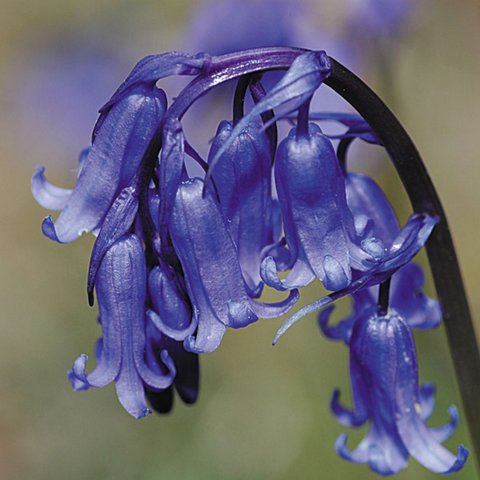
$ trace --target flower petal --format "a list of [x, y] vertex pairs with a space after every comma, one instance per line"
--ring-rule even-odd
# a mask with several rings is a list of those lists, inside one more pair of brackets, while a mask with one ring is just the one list
[[319, 313], [317, 321], [321, 331], [329, 340], [340, 340], [349, 345], [353, 325], [357, 317], [353, 315], [333, 326], [328, 325], [330, 316], [336, 306], [330, 305]]
[[216, 350], [220, 344], [226, 330], [226, 326], [218, 320], [218, 319], [208, 308], [204, 307], [200, 303], [200, 314], [196, 309], [193, 314], [199, 318], [195, 321], [198, 323], [196, 334], [188, 337], [184, 340], [184, 347], [188, 352], [195, 353], [207, 353]]
[[[269, 142], [260, 122], [256, 121], [252, 123], [236, 137], [232, 144], [221, 157], [213, 175], [219, 196], [221, 210], [226, 218], [229, 231], [237, 247], [239, 262], [248, 285], [251, 290], [256, 290], [261, 282], [260, 273], [260, 264], [264, 247], [274, 242], [272, 219], [273, 209], [271, 195], [271, 155]], [[216, 153], [229, 138], [234, 127], [232, 122], [221, 122], [209, 153], [209, 159], [213, 158]]]
[[[422, 420], [425, 421], [433, 414], [435, 403], [435, 388], [434, 384], [430, 383], [423, 383], [419, 388], [419, 393], [418, 397], [419, 401], [419, 408], [417, 412]], [[414, 408], [417, 410], [417, 403]]]
[[169, 337], [182, 342], [187, 336], [192, 335], [197, 326], [192, 315], [191, 308], [187, 301], [186, 295], [182, 296], [177, 285], [176, 285], [174, 276], [168, 272], [162, 271], [161, 267], [154, 267], [149, 275], [149, 291], [154, 310], [148, 310], [147, 314], [156, 328]]
[[[245, 315], [245, 309], [249, 309], [249, 298], [241, 272], [234, 244], [227, 230], [224, 219], [212, 194], [207, 190], [205, 197], [202, 196], [203, 182], [197, 178], [181, 185], [177, 193], [171, 219], [171, 232], [172, 240], [184, 271], [187, 287], [191, 301], [200, 310], [199, 321], [202, 322], [202, 310], [199, 305], [208, 305], [208, 317], [213, 313], [221, 323], [236, 328], [242, 327], [256, 320], [256, 315]], [[243, 305], [244, 309], [229, 309], [229, 303]], [[240, 317], [235, 317], [235, 311]]]
[[153, 85], [159, 80], [166, 77], [174, 75], [198, 75], [209, 63], [211, 57], [205, 53], [201, 53], [197, 55], [192, 55], [181, 52], [177, 52], [173, 51], [157, 55], [150, 55], [145, 57], [136, 64], [127, 78], [120, 86], [111, 98], [100, 110], [101, 113], [105, 112], [115, 104], [122, 100], [136, 88], [142, 85]]
[[75, 240], [81, 233], [90, 231], [98, 227], [111, 205], [115, 197], [122, 188], [126, 187], [139, 167], [149, 143], [163, 117], [166, 105], [165, 95], [157, 89], [150, 91], [138, 90], [114, 106], [108, 113], [99, 130], [71, 196], [54, 225], [49, 221], [44, 222], [44, 232], [52, 239], [65, 243]]
[[[459, 445], [457, 457], [441, 445], [438, 439], [444, 433], [449, 433], [449, 426], [446, 427], [446, 431], [432, 432], [426, 425], [416, 410], [418, 385], [418, 373], [412, 336], [405, 323], [396, 316], [392, 317], [395, 334], [394, 338], [397, 358], [396, 363], [397, 371], [394, 388], [395, 410], [395, 422], [400, 436], [409, 453], [420, 463], [435, 473], [449, 473], [454, 472], [462, 468], [468, 456], [468, 450]], [[453, 423], [455, 423], [455, 415], [453, 415]]]
[[349, 427], [356, 427], [362, 425], [368, 419], [365, 417], [359, 417], [356, 413], [349, 410], [342, 406], [339, 402], [340, 391], [337, 389], [335, 389], [332, 396], [330, 403], [330, 408], [338, 422], [343, 425]]
[[406, 321], [411, 328], [423, 330], [435, 328], [440, 324], [442, 317], [442, 311], [439, 302], [425, 295], [422, 291], [424, 284], [424, 275], [422, 269], [417, 265], [413, 263], [409, 263], [400, 269], [392, 276], [391, 295], [391, 305]]
[[162, 236], [162, 240], [164, 245], [168, 243], [166, 235], [167, 230], [167, 225], [175, 196], [180, 184], [182, 177], [185, 172], [184, 153], [185, 142], [181, 124], [177, 119], [169, 119], [163, 130], [163, 138], [160, 162], [158, 168], [158, 172], [159, 182], [162, 187], [159, 192], [160, 198], [159, 218], [158, 220], [160, 232]]
[[62, 210], [66, 205], [72, 193], [72, 189], [65, 189], [51, 184], [44, 176], [45, 167], [41, 166], [37, 166], [36, 170], [31, 180], [31, 191], [36, 201], [44, 208], [52, 210]]
[[399, 444], [392, 441], [388, 436], [382, 435], [372, 427], [368, 434], [360, 443], [356, 449], [352, 452], [346, 447], [347, 434], [341, 434], [337, 439], [335, 446], [337, 452], [342, 458], [355, 463], [367, 463], [372, 470], [382, 475], [389, 475], [397, 473], [407, 466], [408, 452]]
[[264, 282], [269, 286], [281, 291], [289, 290], [307, 285], [315, 279], [315, 275], [312, 271], [308, 263], [304, 258], [303, 252], [299, 252], [299, 256], [297, 257], [293, 267], [285, 279], [281, 280], [278, 274], [277, 265], [273, 257], [269, 256], [263, 259], [260, 268], [260, 275]]
[[371, 177], [357, 173], [348, 173], [345, 179], [347, 203], [352, 213], [355, 218], [362, 216], [373, 222], [373, 228], [369, 235], [381, 240], [388, 247], [392, 244], [396, 236], [400, 230], [399, 224], [393, 209], [385, 195], [381, 189]]
[[331, 142], [324, 136], [316, 125], [311, 124], [308, 136], [298, 136], [295, 128], [290, 132], [289, 137], [279, 145], [276, 156], [275, 171], [275, 178], [281, 210], [285, 223], [285, 236], [294, 260], [303, 258], [328, 290], [337, 290], [345, 287], [351, 282], [350, 250], [352, 243], [350, 239], [354, 231], [353, 217], [347, 205], [344, 179]]
[[90, 305], [93, 306], [93, 290], [96, 274], [105, 253], [119, 238], [126, 234], [131, 227], [133, 223], [138, 210], [138, 199], [135, 188], [131, 187], [127, 187], [121, 191], [113, 203], [106, 216], [92, 250], [88, 272], [87, 289]]
[[120, 402], [127, 412], [135, 418], [139, 419], [151, 413], [151, 411], [147, 405], [145, 396], [143, 383], [135, 368], [132, 357], [124, 355], [122, 359], [122, 364], [120, 369], [120, 373], [115, 382], [115, 387], [118, 398]]

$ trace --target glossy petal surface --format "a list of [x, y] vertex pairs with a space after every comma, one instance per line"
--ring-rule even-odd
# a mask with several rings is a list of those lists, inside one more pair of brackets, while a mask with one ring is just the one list
[[[232, 144], [219, 160], [213, 176], [220, 200], [221, 209], [227, 221], [229, 232], [237, 247], [239, 262], [246, 281], [250, 289], [254, 292], [260, 285], [260, 267], [263, 249], [274, 241], [273, 234], [273, 204], [271, 196], [271, 154], [267, 136], [262, 131], [258, 121], [247, 127], [241, 134], [237, 136]], [[217, 152], [228, 139], [231, 134], [233, 126], [231, 122], [221, 122], [208, 157], [213, 158]]]
[[196, 179], [182, 184], [177, 193], [171, 218], [170, 229], [173, 243], [177, 252], [183, 268], [188, 292], [194, 308], [194, 315], [198, 315], [198, 328], [195, 338], [191, 338], [186, 342], [187, 349], [197, 352], [213, 350], [217, 348], [225, 331], [225, 327], [241, 328], [257, 320], [259, 311], [264, 317], [277, 316], [289, 309], [299, 296], [294, 291], [285, 303], [270, 306], [255, 303], [250, 297], [241, 272], [236, 249], [218, 205], [210, 191], [203, 197], [202, 192], [204, 185], [201, 180]]
[[[340, 436], [336, 443], [337, 452], [343, 457], [353, 462], [369, 464], [370, 468], [380, 474], [387, 475], [398, 472], [406, 466], [408, 455], [412, 455], [424, 466], [437, 473], [451, 473], [463, 467], [469, 452], [460, 444], [457, 457], [443, 447], [440, 442], [444, 439], [442, 433], [451, 434], [452, 426], [440, 430], [427, 427], [420, 413], [425, 400], [430, 394], [419, 389], [418, 380], [418, 371], [415, 348], [409, 328], [402, 318], [395, 314], [383, 316], [368, 313], [357, 321], [352, 333], [350, 357], [354, 403], [364, 406], [371, 424], [369, 433], [352, 453], [346, 446], [346, 435]], [[345, 414], [334, 402], [334, 410], [341, 421]], [[357, 414], [364, 414], [354, 410], [350, 415], [354, 419]]]
[[115, 105], [108, 113], [100, 128], [80, 174], [76, 186], [55, 223], [48, 216], [42, 227], [46, 236], [62, 243], [67, 243], [76, 239], [81, 233], [91, 231], [100, 224], [112, 204], [117, 193], [129, 184], [139, 167], [147, 147], [163, 116], [166, 106], [164, 93], [157, 89], [151, 90], [139, 89]]
[[[172, 384], [175, 374], [175, 369], [171, 359], [167, 354], [163, 358], [166, 372], [153, 371], [144, 361], [145, 340], [145, 319], [146, 275], [143, 249], [137, 236], [131, 235], [119, 239], [105, 254], [100, 266], [96, 286], [103, 337], [101, 345], [100, 360], [95, 370], [87, 374], [85, 370], [87, 357], [83, 355], [76, 360], [68, 376], [75, 390], [86, 389], [93, 387], [102, 387], [115, 380], [118, 398], [124, 407], [133, 417], [140, 418], [149, 413], [144, 394], [144, 384], [151, 388], [161, 390], [167, 388]], [[130, 281], [134, 278], [135, 282]]]

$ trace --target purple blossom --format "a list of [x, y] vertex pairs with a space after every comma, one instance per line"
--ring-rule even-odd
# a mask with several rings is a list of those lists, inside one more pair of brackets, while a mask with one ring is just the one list
[[196, 334], [185, 339], [185, 349], [198, 353], [213, 351], [218, 347], [227, 327], [236, 328], [244, 327], [256, 321], [259, 317], [268, 318], [278, 317], [288, 311], [298, 298], [298, 292], [293, 290], [286, 300], [277, 304], [263, 304], [252, 299], [253, 293], [249, 289], [242, 275], [236, 248], [219, 207], [209, 189], [202, 197], [204, 184], [199, 178], [184, 183], [179, 187], [173, 207], [170, 228], [173, 244], [180, 260], [185, 276], [186, 285], [198, 326]]
[[[422, 293], [424, 278], [421, 269], [410, 262], [427, 241], [438, 220], [430, 209], [414, 212], [402, 228], [385, 194], [370, 177], [348, 171], [345, 146], [355, 138], [388, 148], [387, 134], [373, 131], [364, 117], [336, 112], [310, 112], [311, 99], [324, 83], [338, 82], [338, 69], [345, 73], [325, 52], [275, 47], [216, 56], [175, 52], [149, 56], [140, 61], [102, 109], [92, 135], [92, 145], [82, 156], [77, 183], [72, 191], [48, 183], [40, 166], [32, 178], [32, 193], [42, 206], [61, 211], [56, 223], [48, 216], [42, 227], [48, 238], [63, 243], [75, 240], [84, 230], [97, 234], [88, 269], [87, 290], [91, 305], [95, 288], [102, 334], [96, 349], [96, 369], [86, 373], [87, 355], [78, 356], [67, 376], [76, 391], [114, 383], [120, 403], [137, 419], [150, 412], [147, 402], [160, 414], [172, 410], [175, 390], [186, 404], [196, 403], [200, 385], [199, 355], [217, 350], [227, 329], [245, 328], [263, 318], [276, 318], [288, 312], [299, 298], [299, 289], [317, 277], [331, 293], [298, 311], [283, 324], [274, 340], [307, 313], [326, 307], [318, 319], [325, 335], [350, 346], [354, 411], [342, 408], [336, 391], [330, 404], [339, 421], [353, 427], [369, 421], [372, 429], [354, 452], [347, 449], [345, 435], [337, 439], [337, 452], [351, 461], [369, 464], [374, 471], [387, 475], [403, 469], [410, 454], [432, 471], [446, 473], [461, 469], [469, 452], [461, 445], [457, 458], [441, 445], [456, 427], [457, 413], [451, 408], [452, 421], [445, 427], [430, 429], [425, 424], [433, 409], [433, 387], [429, 384], [419, 387], [416, 354], [410, 328], [428, 329], [438, 325], [441, 315], [439, 303]], [[233, 121], [220, 123], [206, 162], [185, 136], [183, 119], [194, 103], [226, 81], [239, 79], [233, 102]], [[166, 94], [155, 85], [167, 76], [192, 76], [191, 81], [167, 107]], [[333, 301], [350, 294], [354, 311], [336, 326], [328, 325]], [[258, 299], [265, 284], [290, 293], [279, 303], [264, 303]], [[335, 121], [345, 126], [348, 131], [327, 137], [313, 121]], [[271, 89], [259, 79], [264, 72], [288, 70]], [[282, 120], [294, 124], [290, 134], [277, 145]], [[188, 156], [202, 168], [201, 178], [194, 178], [187, 163]], [[244, 102], [249, 90], [254, 104]], [[340, 142], [336, 152], [332, 138]]]
[[333, 395], [332, 408], [338, 420], [347, 426], [357, 426], [369, 421], [371, 425], [367, 435], [353, 452], [346, 447], [347, 438], [345, 434], [339, 436], [336, 443], [336, 451], [344, 458], [355, 463], [366, 463], [376, 472], [385, 475], [396, 473], [406, 467], [409, 454], [413, 456], [417, 461], [432, 471], [438, 473], [452, 473], [462, 468], [468, 456], [468, 450], [460, 444], [456, 457], [440, 444], [452, 435], [457, 422], [456, 408], [451, 407], [450, 411], [452, 418], [451, 422], [443, 427], [430, 428], [424, 423], [433, 411], [433, 392], [430, 386], [419, 388], [418, 379], [418, 370], [415, 347], [409, 327], [403, 319], [394, 312], [379, 317], [376, 313], [366, 312], [354, 325], [350, 346], [350, 371], [354, 408], [351, 413], [338, 403], [338, 391]]
[[70, 382], [75, 390], [84, 390], [94, 387], [102, 387], [114, 381], [119, 400], [127, 411], [136, 418], [140, 418], [149, 413], [144, 394], [144, 386], [157, 390], [167, 389], [172, 383], [175, 376], [175, 366], [167, 350], [162, 350], [161, 357], [165, 372], [154, 368], [145, 361], [144, 354], [146, 344], [145, 321], [146, 283], [146, 268], [143, 249], [139, 240], [134, 234], [121, 238], [107, 251], [101, 263], [97, 277], [96, 286], [99, 308], [99, 320], [102, 327], [102, 337], [99, 342], [96, 353], [97, 367], [90, 373], [86, 373], [87, 354], [78, 357], [68, 375]]
[[[213, 179], [218, 192], [221, 208], [227, 222], [229, 232], [237, 248], [239, 262], [246, 281], [250, 289], [254, 291], [261, 287], [260, 268], [264, 248], [271, 244], [276, 240], [274, 231], [281, 229], [281, 224], [275, 226], [275, 205], [272, 198], [271, 183], [271, 170], [272, 156], [268, 138], [257, 121], [246, 128], [223, 155], [218, 164], [213, 175]], [[221, 122], [208, 157], [213, 158], [217, 151], [230, 136], [234, 125], [230, 122]]]
[[53, 210], [62, 210], [55, 224], [50, 216], [45, 219], [42, 226], [43, 233], [51, 239], [63, 243], [69, 243], [85, 232], [90, 232], [99, 227], [118, 193], [132, 182], [147, 148], [163, 117], [166, 107], [166, 98], [162, 90], [140, 87], [113, 106], [103, 118], [96, 132], [92, 147], [89, 152], [74, 189], [70, 194], [65, 190], [56, 189], [44, 179], [42, 169], [38, 169], [32, 180], [32, 191], [42, 205]]

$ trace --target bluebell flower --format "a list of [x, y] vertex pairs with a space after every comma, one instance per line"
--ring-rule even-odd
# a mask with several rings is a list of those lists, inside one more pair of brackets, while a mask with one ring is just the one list
[[[264, 248], [276, 241], [281, 227], [278, 216], [275, 215], [276, 205], [273, 201], [271, 187], [271, 171], [272, 157], [270, 144], [266, 135], [257, 121], [246, 128], [222, 156], [212, 176], [219, 196], [220, 207], [226, 219], [230, 234], [237, 248], [239, 262], [247, 284], [252, 291], [258, 290], [261, 286], [260, 267]], [[217, 151], [230, 136], [233, 126], [232, 122], [223, 121], [220, 125], [209, 154], [210, 159], [214, 157]]]
[[[349, 253], [353, 273], [351, 283], [344, 287], [302, 308], [284, 322], [273, 339], [274, 345], [289, 328], [306, 315], [329, 305], [340, 298], [349, 295], [353, 295], [355, 312], [362, 311], [363, 305], [370, 305], [369, 296], [363, 289], [378, 285], [391, 278], [395, 272], [409, 263], [424, 245], [433, 229], [438, 222], [438, 218], [423, 214], [413, 214], [404, 227], [391, 237], [389, 235], [394, 232], [389, 228], [398, 225], [390, 205], [376, 184], [369, 193], [374, 192], [378, 201], [378, 208], [374, 208], [377, 203], [366, 202], [369, 208], [357, 211], [353, 201], [350, 203], [355, 214], [355, 232], [361, 248]], [[411, 291], [407, 293], [403, 288], [398, 291], [402, 302], [406, 298], [414, 300], [407, 308], [418, 309], [417, 324], [430, 329], [436, 325], [441, 314], [436, 304], [431, 302], [425, 297], [417, 298], [414, 292], [419, 290], [413, 286], [423, 283], [416, 273], [416, 278]], [[285, 286], [278, 278], [274, 260], [268, 257], [263, 261], [262, 268], [263, 277], [279, 289]], [[323, 325], [328, 321], [330, 311], [320, 318]], [[348, 335], [348, 323], [339, 327], [345, 331], [342, 335]], [[385, 229], [389, 233], [384, 235], [380, 232]], [[433, 315], [426, 319], [424, 313]], [[386, 223], [382, 223], [383, 216], [387, 219]], [[355, 317], [355, 313], [350, 320], [350, 325]], [[356, 199], [361, 203], [360, 196]], [[370, 187], [374, 184], [368, 181]]]
[[433, 408], [433, 392], [431, 387], [418, 388], [418, 370], [415, 347], [410, 330], [406, 323], [394, 310], [381, 317], [375, 312], [366, 312], [356, 323], [353, 329], [350, 347], [350, 371], [354, 408], [351, 412], [342, 407], [338, 402], [338, 391], [334, 395], [332, 403], [334, 412], [341, 423], [351, 426], [357, 426], [369, 421], [371, 424], [369, 432], [352, 453], [346, 446], [347, 437], [344, 433], [337, 439], [336, 450], [344, 458], [355, 463], [368, 463], [371, 469], [383, 475], [395, 474], [406, 467], [409, 454], [413, 456], [417, 461], [432, 471], [438, 473], [452, 473], [462, 468], [468, 456], [468, 450], [460, 444], [456, 457], [440, 444], [453, 434], [457, 421], [457, 412], [452, 406], [450, 410], [452, 418], [450, 423], [442, 427], [430, 428], [425, 423]]
[[290, 272], [284, 280], [279, 280], [274, 259], [267, 256], [262, 265], [262, 275], [268, 284], [281, 290], [307, 285], [317, 276], [328, 290], [341, 290], [348, 287], [356, 275], [371, 284], [379, 283], [411, 259], [424, 244], [437, 220], [426, 216], [414, 215], [403, 229], [397, 231], [395, 236], [384, 243], [367, 226], [374, 223], [375, 215], [382, 215], [384, 204], [370, 203], [370, 211], [362, 211], [362, 215], [355, 215], [347, 201], [345, 179], [330, 141], [316, 125], [311, 125], [308, 134], [299, 135], [296, 130], [292, 130], [288, 138], [278, 148], [275, 167], [275, 177], [284, 223], [286, 241], [291, 253]]
[[83, 233], [98, 229], [118, 193], [132, 182], [142, 160], [149, 143], [160, 124], [166, 108], [166, 100], [164, 92], [156, 88], [146, 88], [142, 86], [112, 106], [102, 119], [74, 189], [70, 194], [64, 190], [53, 190], [51, 184], [47, 183], [43, 176], [43, 170], [39, 169], [32, 179], [32, 191], [43, 207], [62, 211], [55, 224], [50, 216], [45, 219], [42, 226], [43, 233], [51, 239], [63, 243], [71, 242]]
[[[452, 409], [452, 421], [445, 427], [430, 429], [424, 424], [433, 409], [433, 386], [419, 386], [411, 328], [427, 329], [437, 325], [441, 316], [439, 304], [422, 293], [424, 279], [420, 267], [409, 263], [426, 242], [438, 219], [421, 211], [413, 214], [402, 229], [384, 193], [369, 177], [347, 172], [346, 151], [353, 138], [388, 147], [387, 134], [373, 132], [366, 120], [355, 114], [309, 113], [312, 98], [325, 81], [334, 85], [346, 72], [322, 51], [275, 47], [216, 56], [175, 52], [149, 56], [139, 62], [102, 109], [92, 135], [92, 145], [83, 156], [75, 189], [60, 189], [47, 181], [40, 166], [32, 178], [32, 192], [42, 206], [62, 211], [55, 224], [49, 216], [43, 223], [43, 232], [54, 241], [70, 242], [86, 230], [97, 234], [88, 269], [87, 290], [91, 305], [95, 288], [102, 334], [96, 349], [96, 369], [87, 373], [87, 355], [78, 356], [67, 376], [76, 391], [114, 383], [120, 402], [133, 417], [142, 418], [152, 409], [162, 414], [171, 411], [176, 391], [185, 404], [195, 403], [199, 392], [199, 355], [217, 350], [227, 329], [241, 329], [263, 318], [275, 318], [289, 311], [300, 296], [297, 289], [318, 278], [331, 293], [299, 311], [283, 324], [276, 338], [304, 314], [329, 305], [319, 318], [326, 336], [344, 341], [350, 347], [354, 412], [341, 407], [337, 391], [330, 405], [340, 421], [353, 427], [371, 421], [371, 432], [353, 453], [347, 449], [344, 435], [336, 442], [339, 453], [349, 460], [368, 463], [375, 471], [389, 475], [405, 467], [409, 453], [434, 472], [451, 472], [463, 467], [468, 452], [461, 446], [457, 458], [440, 445], [454, 430], [458, 414]], [[228, 80], [240, 78], [233, 101], [233, 121], [220, 123], [206, 162], [186, 137], [183, 118], [195, 101]], [[194, 77], [167, 108], [166, 94], [156, 86], [158, 81], [178, 74]], [[333, 328], [328, 322], [334, 300], [351, 294], [354, 312]], [[331, 139], [310, 121], [334, 120], [346, 126], [348, 131], [332, 136], [341, 141], [336, 153]], [[291, 290], [285, 300], [271, 304], [259, 302], [263, 282], [280, 290]], [[265, 89], [259, 78], [265, 71], [288, 69], [275, 86]], [[278, 123], [285, 119], [295, 126], [277, 149]], [[201, 178], [194, 178], [187, 162], [189, 156], [202, 168]], [[254, 105], [248, 107], [244, 97], [249, 89]]]
[[271, 262], [267, 261], [264, 265], [263, 272], [266, 282], [280, 289], [294, 288], [307, 285], [317, 276], [328, 290], [336, 290], [344, 288], [350, 284], [352, 277], [350, 261], [350, 250], [357, 248], [353, 241], [354, 235], [353, 218], [346, 202], [345, 183], [341, 169], [330, 141], [324, 136], [316, 125], [311, 123], [308, 134], [297, 134], [297, 130], [293, 129], [287, 138], [278, 147], [275, 164], [275, 178], [284, 224], [286, 241], [292, 257], [288, 266], [291, 270], [283, 282], [278, 278]]
[[173, 207], [170, 224], [170, 231], [174, 247], [182, 265], [187, 289], [198, 324], [197, 333], [185, 339], [185, 349], [198, 353], [213, 351], [218, 347], [227, 327], [236, 328], [244, 327], [256, 321], [259, 317], [274, 318], [288, 311], [298, 299], [298, 292], [294, 289], [285, 301], [275, 304], [264, 304], [252, 299], [252, 294], [243, 278], [235, 245], [228, 231], [227, 225], [219, 206], [209, 188], [202, 197], [204, 183], [199, 179], [195, 179], [182, 183], [178, 190]]
[[143, 248], [138, 238], [133, 234], [118, 239], [105, 254], [98, 271], [96, 285], [99, 308], [99, 320], [102, 327], [102, 336], [96, 351], [97, 366], [92, 372], [86, 373], [87, 354], [78, 357], [68, 375], [70, 382], [75, 390], [84, 390], [93, 387], [102, 387], [114, 381], [119, 400], [127, 411], [136, 418], [140, 418], [149, 413], [144, 394], [144, 386], [156, 390], [167, 389], [172, 383], [175, 376], [175, 367], [172, 359], [166, 350], [161, 351], [161, 358], [164, 365], [164, 372], [154, 368], [146, 362], [144, 355], [146, 345], [145, 320], [146, 284], [146, 268]]

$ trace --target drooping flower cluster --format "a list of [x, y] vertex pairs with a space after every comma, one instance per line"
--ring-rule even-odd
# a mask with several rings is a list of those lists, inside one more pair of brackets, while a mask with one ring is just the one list
[[[336, 137], [341, 143], [356, 138], [381, 145], [381, 141], [359, 115], [308, 112], [313, 95], [331, 73], [331, 61], [325, 53], [289, 48], [267, 48], [217, 56], [202, 54], [194, 56], [178, 52], [150, 56], [140, 61], [102, 109], [92, 135], [92, 145], [82, 155], [76, 187], [68, 191], [48, 183], [40, 166], [32, 178], [32, 193], [43, 207], [62, 211], [55, 222], [48, 216], [41, 227], [45, 235], [56, 242], [69, 243], [87, 231], [98, 235], [91, 255], [87, 288], [91, 305], [95, 288], [102, 334], [96, 349], [96, 368], [87, 374], [87, 355], [78, 356], [67, 376], [76, 391], [115, 383], [119, 401], [137, 419], [149, 413], [147, 402], [160, 413], [171, 410], [174, 387], [185, 403], [194, 403], [198, 395], [199, 377], [198, 355], [217, 349], [227, 329], [243, 328], [262, 318], [276, 318], [289, 311], [299, 298], [298, 290], [317, 279], [333, 294], [294, 314], [284, 330], [306, 312], [326, 305], [334, 299], [351, 293], [354, 304], [353, 315], [335, 327], [327, 326], [331, 307], [321, 313], [321, 326], [327, 336], [343, 340], [351, 349], [351, 372], [357, 411], [349, 415], [334, 399], [334, 412], [353, 426], [371, 420], [373, 433], [350, 455], [341, 437], [336, 447], [341, 455], [354, 461], [367, 462], [379, 473], [392, 473], [404, 467], [408, 452], [433, 471], [455, 471], [463, 465], [468, 451], [461, 447], [457, 459], [439, 444], [453, 430], [454, 424], [434, 434], [423, 424], [433, 406], [429, 387], [418, 388], [416, 360], [410, 329], [436, 327], [442, 314], [437, 303], [420, 292], [423, 282], [421, 269], [409, 262], [425, 244], [438, 219], [423, 212], [414, 213], [401, 229], [382, 190], [368, 177], [348, 171], [331, 138], [324, 134], [318, 122], [334, 120], [348, 128]], [[188, 141], [181, 119], [195, 101], [223, 81], [239, 79], [233, 103], [233, 119], [220, 122], [206, 162]], [[169, 105], [166, 93], [156, 86], [160, 79], [183, 74], [194, 78]], [[289, 293], [279, 304], [262, 303], [259, 298], [265, 286]], [[260, 74], [273, 69], [287, 70], [278, 83], [266, 92]], [[289, 134], [277, 145], [277, 126], [282, 119], [294, 124]], [[242, 111], [248, 90], [254, 104], [248, 112]], [[199, 166], [206, 173], [197, 178], [189, 173]], [[427, 457], [418, 453], [419, 447], [433, 450]], [[421, 447], [411, 429], [421, 432]], [[380, 288], [380, 308], [374, 290]]]

